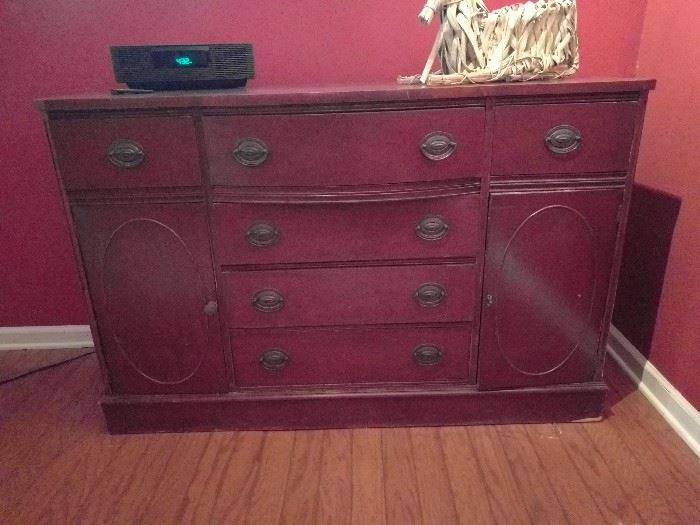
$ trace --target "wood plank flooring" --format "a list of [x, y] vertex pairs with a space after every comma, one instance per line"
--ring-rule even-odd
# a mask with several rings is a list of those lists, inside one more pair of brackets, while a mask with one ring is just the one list
[[185, 523], [316, 524], [491, 524], [700, 523], [700, 461], [679, 439], [614, 364], [607, 364], [606, 377], [611, 387], [609, 415], [602, 423], [422, 428], [330, 430], [294, 432], [232, 432], [113, 436], [106, 434], [97, 402], [100, 386], [94, 354], [0, 386], [0, 524], [166, 524]]

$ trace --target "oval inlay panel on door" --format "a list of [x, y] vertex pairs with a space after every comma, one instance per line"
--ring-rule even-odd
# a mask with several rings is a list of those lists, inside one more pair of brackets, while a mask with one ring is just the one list
[[[525, 375], [542, 375], [550, 373], [562, 366], [586, 339], [596, 292], [596, 261], [595, 240], [591, 226], [583, 215], [571, 207], [553, 204], [534, 212], [519, 225], [506, 245], [495, 285], [496, 317], [496, 338], [498, 347], [512, 367]], [[534, 360], [529, 349], [538, 348], [538, 357]], [[561, 263], [573, 258], [577, 261], [575, 265]]]
[[164, 384], [177, 384], [186, 381], [196, 373], [202, 362], [207, 343], [207, 320], [204, 313], [204, 306], [207, 302], [206, 287], [191, 252], [178, 234], [161, 222], [146, 218], [136, 218], [123, 223], [112, 232], [102, 260], [102, 274], [105, 302], [108, 315], [107, 324], [120, 350], [130, 365], [140, 374], [152, 382]]

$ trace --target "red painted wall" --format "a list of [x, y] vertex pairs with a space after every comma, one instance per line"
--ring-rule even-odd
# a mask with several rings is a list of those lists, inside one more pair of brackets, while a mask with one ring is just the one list
[[681, 198], [680, 211], [673, 236], [649, 357], [651, 361], [661, 372], [695, 407], [700, 408], [700, 382], [697, 378], [700, 367], [700, 243], [700, 126], [697, 102], [700, 91], [700, 72], [696, 66], [700, 60], [700, 34], [697, 27], [697, 16], [684, 15], [689, 3], [679, 0], [649, 0], [647, 9], [639, 54], [638, 75], [658, 78], [657, 90], [650, 95], [637, 172], [637, 181]]
[[[1, 87], [0, 166], [4, 186], [0, 194], [0, 326], [71, 324], [86, 324], [86, 315], [72, 257], [67, 228], [38, 114], [30, 107], [34, 98], [71, 93], [102, 91], [114, 86], [108, 49], [111, 44], [171, 42], [249, 41], [254, 44], [257, 72], [253, 85], [296, 85], [374, 82], [392, 82], [398, 74], [419, 73], [438, 27], [420, 25], [416, 17], [423, 1], [384, 2], [373, 0], [276, 1], [226, 0], [128, 2], [109, 0], [6, 0], [0, 4], [0, 55]], [[583, 76], [620, 76], [633, 74], [645, 0], [584, 0], [578, 5]], [[506, 0], [487, 1], [492, 9], [510, 2]]]

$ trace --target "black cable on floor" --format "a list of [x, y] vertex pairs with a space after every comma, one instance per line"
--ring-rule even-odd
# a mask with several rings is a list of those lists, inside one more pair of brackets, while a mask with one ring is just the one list
[[77, 356], [72, 357], [59, 362], [47, 365], [31, 370], [10, 378], [0, 380], [0, 385], [12, 382], [23, 378], [33, 374], [39, 372], [65, 364], [81, 358], [95, 353], [94, 349], [84, 353]]

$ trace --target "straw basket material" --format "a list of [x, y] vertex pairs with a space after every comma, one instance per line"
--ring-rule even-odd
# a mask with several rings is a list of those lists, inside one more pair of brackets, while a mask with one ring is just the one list
[[[422, 74], [408, 77], [399, 77], [399, 83], [450, 84], [489, 82], [498, 80], [517, 81], [558, 78], [576, 73], [579, 65], [578, 41], [576, 31], [576, 0], [542, 0], [511, 5], [489, 12], [482, 0], [429, 0], [418, 17], [425, 23], [430, 23], [434, 14], [440, 14], [441, 24], [435, 42]], [[431, 74], [433, 64], [439, 55], [441, 69]]]

